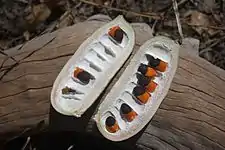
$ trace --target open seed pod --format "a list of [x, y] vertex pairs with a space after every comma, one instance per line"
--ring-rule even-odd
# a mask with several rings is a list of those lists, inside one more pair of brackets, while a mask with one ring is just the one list
[[122, 16], [118, 16], [117, 18], [102, 27], [92, 34], [88, 39], [84, 41], [75, 53], [66, 64], [59, 74], [56, 80], [55, 80], [51, 94], [51, 103], [55, 110], [62, 114], [74, 116], [79, 117], [88, 109], [97, 98], [107, 85], [108, 83], [126, 60], [131, 53], [133, 49], [134, 43], [134, 32], [132, 27], [124, 20]]
[[179, 45], [172, 40], [168, 38], [159, 36], [151, 39], [141, 46], [127, 67], [124, 72], [116, 83], [106, 97], [99, 106], [94, 118], [96, 122], [98, 128], [102, 135], [108, 139], [114, 141], [120, 141], [125, 140], [133, 136], [143, 129], [151, 119], [157, 110], [160, 105], [162, 101], [165, 97], [170, 87], [173, 78], [175, 74], [178, 62], [179, 50]]

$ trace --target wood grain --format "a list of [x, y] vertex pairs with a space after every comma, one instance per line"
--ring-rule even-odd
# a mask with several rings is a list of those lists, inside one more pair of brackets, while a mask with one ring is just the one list
[[[184, 150], [195, 149], [217, 149], [215, 150], [225, 149], [225, 78], [225, 72], [209, 63], [199, 57], [192, 55], [183, 49], [180, 52], [179, 66], [168, 94], [155, 115], [151, 121], [137, 138], [133, 144], [140, 149], [163, 149], [175, 150], [178, 149]], [[27, 128], [32, 127], [42, 120], [49, 122], [50, 94], [52, 85], [56, 77], [64, 65], [73, 54], [82, 42], [98, 28], [106, 23], [101, 21], [86, 21], [50, 34], [46, 34], [31, 41], [22, 46], [12, 49], [8, 51], [9, 55], [14, 57], [18, 61], [17, 63], [8, 58], [1, 56], [0, 63], [4, 63], [1, 69], [1, 76], [5, 71], [9, 71], [3, 77], [0, 82], [0, 135], [4, 133], [21, 131]], [[143, 24], [133, 24], [136, 35], [136, 43], [134, 53], [138, 50], [139, 46], [152, 37], [151, 31], [147, 25]], [[99, 101], [102, 100], [121, 74], [132, 57], [132, 56], [114, 78], [108, 87], [101, 96]], [[93, 134], [99, 134], [93, 127], [94, 123], [90, 121], [87, 127], [84, 123], [85, 117], [78, 122], [84, 126], [85, 130], [80, 132], [87, 132]]]

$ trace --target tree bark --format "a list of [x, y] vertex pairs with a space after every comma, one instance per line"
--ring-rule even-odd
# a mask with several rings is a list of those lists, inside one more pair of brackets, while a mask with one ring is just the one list
[[[45, 120], [46, 124], [57, 130], [74, 130], [99, 135], [98, 131], [94, 129], [94, 125], [90, 118], [99, 102], [103, 99], [126, 67], [133, 55], [144, 42], [152, 37], [150, 28], [145, 24], [133, 24], [136, 35], [136, 40], [135, 49], [129, 59], [120, 70], [93, 106], [86, 112], [82, 118], [77, 119], [56, 114], [52, 108], [50, 110], [50, 94], [53, 83], [61, 69], [83, 41], [106, 22], [90, 20], [55, 32], [44, 35], [7, 51], [8, 57], [4, 56], [0, 56], [0, 64], [3, 64], [1, 68], [0, 80], [0, 135], [9, 132], [16, 132], [32, 127], [42, 120]], [[180, 51], [179, 65], [171, 86], [170, 90], [154, 117], [146, 127], [137, 137], [133, 143], [129, 140], [124, 143], [136, 145], [140, 149], [172, 149], [197, 149], [225, 149], [225, 75], [224, 71], [195, 55], [183, 47]], [[49, 109], [50, 111], [50, 120], [49, 119]]]

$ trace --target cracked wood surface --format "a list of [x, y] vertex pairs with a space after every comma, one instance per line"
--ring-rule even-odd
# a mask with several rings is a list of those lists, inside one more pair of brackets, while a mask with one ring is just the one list
[[[147, 150], [156, 149], [167, 149], [174, 150], [179, 149], [183, 150], [194, 149], [198, 150], [201, 149], [225, 149], [225, 77], [225, 72], [200, 58], [187, 52], [183, 49], [180, 53], [179, 65], [169, 92], [151, 121], [135, 141], [134, 143], [138, 148]], [[21, 131], [37, 124], [40, 120], [45, 120], [48, 125], [49, 121], [50, 95], [52, 85], [56, 77], [64, 65], [73, 54], [82, 42], [98, 28], [106, 23], [102, 21], [87, 21], [64, 29], [37, 38], [21, 46], [16, 47], [7, 51], [8, 55], [13, 56], [17, 62], [4, 56], [0, 56], [0, 64], [3, 64], [1, 70], [0, 76], [3, 76], [0, 82], [0, 135], [7, 132]], [[150, 29], [145, 24], [135, 24], [134, 27], [136, 34], [136, 43], [134, 53], [139, 47], [145, 41], [152, 37]], [[93, 124], [91, 121], [87, 127], [84, 121], [89, 119], [86, 115], [77, 121], [82, 127], [78, 129], [82, 132], [90, 132], [95, 135], [98, 131], [93, 129]], [[123, 71], [125, 67], [123, 67], [101, 96], [100, 101], [107, 93]], [[70, 126], [74, 126], [74, 124], [58, 119], [58, 122], [64, 122], [64, 126], [59, 123], [54, 123], [64, 128], [70, 130]], [[50, 114], [50, 124], [51, 122], [51, 112]]]

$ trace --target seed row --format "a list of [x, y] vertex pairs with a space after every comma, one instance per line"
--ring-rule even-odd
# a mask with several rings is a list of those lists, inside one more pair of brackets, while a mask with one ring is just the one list
[[[165, 62], [148, 54], [144, 55], [146, 56], [148, 62], [147, 64], [141, 63], [138, 67], [136, 74], [137, 82], [131, 93], [134, 98], [135, 102], [139, 104], [139, 105], [143, 105], [147, 104], [151, 97], [151, 93], [155, 92], [156, 89], [159, 85], [155, 82], [155, 78], [157, 78], [157, 74], [165, 72], [169, 64]], [[122, 118], [127, 122], [132, 122], [138, 115], [138, 113], [133, 110], [129, 105], [124, 102], [125, 103], [122, 103], [119, 110]], [[105, 123], [107, 131], [111, 133], [114, 133], [120, 130], [120, 128], [115, 116], [111, 115], [106, 118]]]

